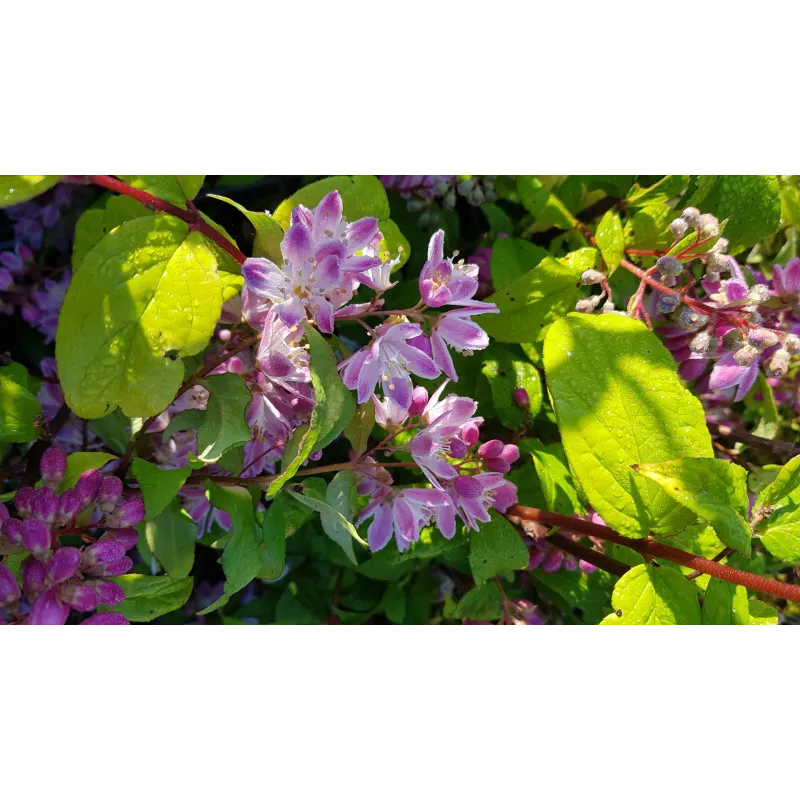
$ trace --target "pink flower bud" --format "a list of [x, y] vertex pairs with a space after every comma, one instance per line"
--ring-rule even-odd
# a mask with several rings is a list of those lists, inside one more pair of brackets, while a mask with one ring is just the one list
[[84, 472], [78, 480], [75, 487], [80, 495], [82, 510], [90, 506], [95, 500], [99, 491], [102, 480], [101, 474], [97, 470], [91, 469]]
[[59, 505], [59, 499], [55, 492], [52, 488], [46, 486], [37, 490], [31, 504], [32, 516], [35, 519], [40, 520], [49, 526], [55, 522]]
[[31, 517], [31, 504], [36, 492], [32, 487], [26, 486], [18, 490], [14, 499], [15, 507], [20, 518], [25, 519]]
[[513, 400], [516, 405], [524, 410], [528, 410], [530, 407], [530, 398], [528, 392], [523, 388], [517, 388], [513, 390], [512, 395]]
[[125, 598], [125, 592], [119, 585], [111, 581], [105, 580], [97, 580], [86, 585], [92, 585], [97, 594], [99, 600], [99, 604], [108, 605], [117, 605], [123, 602]]
[[595, 565], [583, 560], [580, 560], [578, 565], [581, 572], [586, 574], [590, 574], [594, 572], [598, 569]]
[[42, 456], [40, 462], [40, 467], [41, 475], [45, 485], [56, 489], [63, 479], [67, 465], [67, 458], [65, 453], [55, 447], [50, 447]]
[[53, 554], [46, 564], [46, 575], [48, 582], [52, 584], [61, 583], [70, 579], [77, 573], [80, 564], [81, 556], [81, 551], [74, 547], [62, 547]]
[[123, 485], [121, 480], [115, 476], [107, 476], [102, 479], [98, 495], [98, 503], [101, 511], [105, 513], [111, 512], [117, 505], [122, 497]]
[[132, 568], [133, 564], [132, 560], [127, 557], [123, 557], [118, 560], [110, 563], [97, 564], [89, 569], [90, 574], [96, 577], [116, 577], [125, 574]]
[[415, 387], [412, 392], [412, 401], [408, 411], [409, 415], [415, 416], [420, 414], [428, 403], [428, 391], [423, 387]]
[[35, 625], [61, 625], [65, 624], [69, 613], [69, 607], [59, 601], [54, 587], [46, 591], [39, 596], [33, 605], [31, 612], [26, 620], [26, 624]]
[[23, 588], [29, 600], [35, 598], [44, 589], [45, 571], [45, 565], [32, 556], [28, 556], [20, 565], [20, 573], [23, 583]]
[[449, 449], [449, 453], [452, 458], [461, 459], [467, 454], [467, 446], [462, 440], [456, 437], [452, 437], [449, 441], [448, 445]]
[[503, 447], [501, 458], [510, 465], [519, 459], [520, 453], [519, 448], [513, 444], [508, 444]]
[[14, 544], [22, 545], [23, 543], [22, 535], [23, 525], [23, 520], [13, 518], [9, 518], [3, 522], [1, 530], [4, 535]]
[[99, 599], [98, 594], [93, 586], [86, 584], [72, 583], [59, 588], [59, 596], [62, 601], [77, 611], [86, 612], [93, 611], [99, 603]]
[[111, 563], [116, 561], [123, 557], [125, 553], [125, 548], [121, 543], [109, 540], [103, 540], [101, 539], [82, 550], [81, 563], [82, 568], [88, 568], [98, 564]]
[[122, 615], [116, 612], [101, 612], [90, 617], [79, 624], [82, 625], [127, 625], [131, 623]]
[[0, 564], [0, 608], [10, 605], [17, 602], [21, 595], [21, 590], [13, 573], [4, 564]]
[[58, 513], [56, 517], [56, 523], [58, 527], [64, 527], [71, 523], [80, 510], [81, 498], [77, 489], [73, 488], [65, 491], [59, 496], [59, 506]]
[[123, 528], [119, 529], [114, 529], [106, 531], [100, 538], [100, 541], [111, 541], [116, 542], [122, 545], [126, 551], [131, 549], [136, 546], [139, 536], [138, 532], [132, 528]]
[[110, 513], [107, 517], [105, 523], [108, 527], [115, 528], [126, 528], [137, 524], [144, 519], [145, 510], [143, 501], [141, 497], [137, 497], [127, 501]]
[[504, 445], [502, 441], [495, 439], [484, 443], [478, 449], [478, 455], [483, 459], [495, 459], [500, 457], [503, 453]]
[[0, 526], [6, 520], [10, 518], [9, 512], [7, 508], [4, 504], [0, 504]]
[[555, 549], [551, 549], [544, 558], [541, 567], [544, 571], [550, 573], [558, 571], [562, 566], [564, 555], [562, 551]]
[[488, 471], [493, 472], [497, 472], [503, 474], [505, 474], [510, 471], [510, 464], [502, 458], [492, 458], [490, 459], [486, 459], [482, 462]]
[[476, 444], [479, 439], [479, 425], [473, 421], [469, 421], [462, 426], [460, 433], [462, 440], [470, 447]]
[[40, 520], [28, 519], [23, 521], [21, 535], [24, 546], [35, 556], [40, 559], [46, 555], [50, 549], [52, 541], [51, 533], [49, 527]]

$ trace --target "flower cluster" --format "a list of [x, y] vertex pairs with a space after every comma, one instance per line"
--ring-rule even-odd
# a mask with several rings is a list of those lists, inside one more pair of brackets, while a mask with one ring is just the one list
[[[144, 507], [140, 497], [125, 499], [120, 478], [102, 475], [96, 470], [88, 470], [81, 475], [73, 488], [57, 491], [66, 471], [67, 459], [63, 451], [52, 447], [43, 454], [40, 464], [42, 484], [38, 489], [24, 486], [17, 490], [14, 500], [16, 515], [12, 517], [6, 505], [0, 505], [0, 547], [5, 553], [27, 555], [19, 565], [19, 580], [7, 565], [0, 563], [0, 623], [23, 621], [27, 624], [65, 624], [71, 611], [91, 612], [101, 605], [117, 605], [125, 599], [121, 586], [107, 579], [127, 573], [132, 567], [132, 560], [124, 554], [137, 543], [138, 534], [132, 527], [143, 520]], [[101, 612], [87, 618], [80, 624], [127, 624], [127, 619], [115, 612]], [[77, 536], [86, 543], [80, 547], [62, 544], [60, 539], [67, 536]]]

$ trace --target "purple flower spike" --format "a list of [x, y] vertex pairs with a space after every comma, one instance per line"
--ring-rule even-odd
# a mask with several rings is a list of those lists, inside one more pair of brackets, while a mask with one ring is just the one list
[[21, 590], [13, 574], [4, 564], [0, 564], [0, 608], [11, 605], [19, 600], [21, 594]]
[[145, 511], [143, 500], [140, 496], [127, 501], [121, 506], [110, 513], [106, 519], [106, 526], [113, 528], [125, 528], [130, 527], [139, 523], [144, 519]]
[[31, 504], [36, 492], [32, 487], [25, 486], [18, 490], [14, 499], [15, 507], [20, 518], [25, 519], [31, 516]]
[[21, 534], [24, 546], [36, 557], [40, 559], [46, 555], [50, 549], [52, 541], [50, 529], [45, 523], [40, 520], [29, 519], [23, 521]]
[[67, 465], [67, 459], [66, 454], [57, 448], [51, 446], [42, 456], [40, 462], [40, 469], [42, 478], [46, 486], [56, 489], [63, 479]]
[[50, 526], [55, 522], [59, 507], [59, 500], [57, 495], [52, 488], [46, 486], [37, 490], [31, 504], [32, 515], [34, 519], [40, 520]]
[[80, 565], [81, 557], [80, 550], [74, 547], [62, 547], [53, 554], [46, 564], [46, 577], [49, 583], [53, 584], [65, 582], [73, 577], [77, 572]]
[[92, 583], [93, 587], [97, 594], [99, 600], [99, 604], [108, 605], [118, 605], [124, 601], [125, 597], [125, 592], [119, 585], [111, 581], [105, 580], [97, 580]]
[[9, 518], [4, 521], [2, 525], [2, 533], [14, 544], [22, 545], [23, 543], [22, 534], [24, 521], [14, 518]]
[[79, 624], [84, 625], [130, 625], [129, 621], [122, 615], [116, 612], [101, 612], [90, 617]]
[[96, 577], [116, 577], [125, 574], [132, 568], [133, 564], [132, 560], [126, 556], [116, 561], [109, 563], [98, 564], [90, 568], [89, 572]]
[[65, 624], [70, 610], [68, 606], [60, 602], [56, 593], [56, 588], [51, 588], [40, 595], [33, 605], [31, 612], [26, 620], [26, 624], [35, 625], [61, 625]]
[[109, 513], [116, 507], [122, 497], [123, 487], [122, 481], [117, 476], [107, 476], [102, 479], [98, 495], [98, 502], [100, 509], [103, 513]]
[[102, 540], [102, 539], [84, 548], [82, 553], [81, 564], [83, 568], [89, 568], [99, 564], [105, 564], [114, 562], [125, 556], [125, 548], [121, 543], [109, 540]]
[[20, 573], [22, 578], [24, 591], [29, 600], [37, 596], [44, 589], [45, 573], [45, 565], [32, 556], [28, 556], [20, 565]]
[[56, 522], [59, 527], [64, 527], [68, 525], [80, 511], [81, 501], [80, 494], [77, 489], [73, 488], [65, 491], [60, 495], [58, 513], [56, 518]]
[[99, 597], [94, 587], [88, 584], [83, 584], [73, 583], [59, 588], [59, 596], [61, 600], [75, 610], [82, 612], [89, 612], [94, 610], [99, 604]]
[[103, 534], [100, 541], [112, 541], [122, 545], [126, 552], [136, 546], [139, 536], [138, 532], [132, 528], [122, 528], [120, 529], [110, 530]]
[[76, 483], [76, 488], [80, 496], [81, 502], [81, 510], [88, 508], [96, 499], [102, 483], [102, 476], [97, 470], [91, 469], [83, 473]]

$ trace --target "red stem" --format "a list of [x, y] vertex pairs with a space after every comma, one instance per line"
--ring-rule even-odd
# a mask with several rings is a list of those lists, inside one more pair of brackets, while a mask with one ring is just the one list
[[634, 550], [647, 557], [657, 557], [733, 584], [742, 585], [754, 591], [766, 593], [795, 602], [800, 602], [800, 587], [743, 571], [697, 556], [650, 539], [635, 539], [623, 536], [610, 528], [584, 520], [525, 506], [515, 505], [507, 510], [507, 515], [559, 528], [583, 535], [594, 537], [619, 544]]

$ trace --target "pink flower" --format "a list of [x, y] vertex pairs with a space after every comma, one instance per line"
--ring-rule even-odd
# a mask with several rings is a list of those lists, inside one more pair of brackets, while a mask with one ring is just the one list
[[472, 355], [475, 350], [485, 349], [489, 344], [489, 338], [483, 329], [470, 319], [472, 315], [487, 313], [499, 313], [499, 309], [493, 304], [472, 300], [468, 306], [446, 312], [440, 316], [431, 331], [431, 341], [433, 360], [452, 381], [458, 380], [453, 361], [448, 349], [449, 346], [463, 355]]
[[438, 307], [450, 304], [455, 305], [467, 305], [478, 290], [478, 266], [474, 264], [465, 264], [463, 260], [454, 264], [452, 259], [445, 259], [443, 254], [444, 230], [439, 230], [432, 237], [429, 243], [428, 256], [420, 274], [419, 285], [421, 296], [427, 306]]
[[467, 529], [478, 530], [478, 522], [488, 522], [491, 518], [488, 512], [489, 508], [494, 508], [501, 512], [517, 502], [516, 486], [498, 473], [483, 473], [473, 476], [460, 476], [444, 487], [455, 506]]
[[773, 269], [773, 278], [772, 282], [775, 294], [796, 304], [800, 293], [800, 258], [791, 258], [784, 268], [776, 264]]

